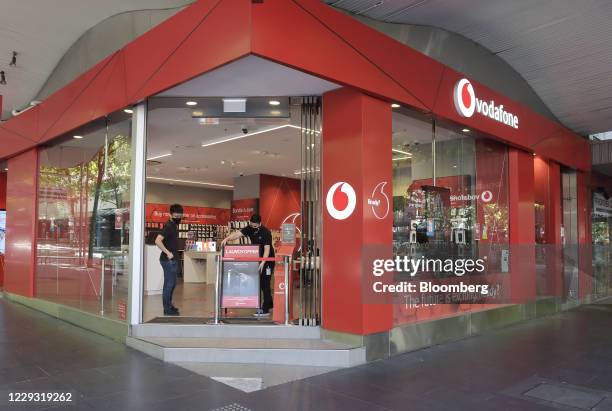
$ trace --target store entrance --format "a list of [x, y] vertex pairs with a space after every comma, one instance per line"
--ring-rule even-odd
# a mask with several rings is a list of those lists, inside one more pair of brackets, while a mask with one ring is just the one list
[[[290, 323], [304, 325], [318, 325], [320, 321], [320, 190], [320, 127], [321, 97], [260, 96], [256, 97], [174, 97], [160, 96], [148, 100], [147, 129], [145, 238], [143, 292], [143, 322], [206, 324], [214, 319], [216, 300], [221, 307], [218, 311], [225, 323], [273, 324], [285, 323], [284, 312], [276, 309], [279, 303], [284, 303], [283, 263], [278, 263], [270, 285], [275, 306], [267, 316], [257, 315], [254, 304], [244, 304], [248, 299], [223, 299], [223, 269], [218, 278], [216, 258], [222, 254], [221, 241], [229, 235], [248, 226], [252, 214], [261, 215], [261, 224], [270, 230], [278, 260], [289, 256]], [[170, 218], [170, 207], [173, 203], [183, 206], [183, 217], [178, 226], [178, 278], [171, 302], [179, 309], [180, 316], [164, 315], [162, 296], [164, 273], [159, 260], [161, 251], [154, 242]], [[244, 236], [227, 244], [246, 247], [250, 240]], [[257, 288], [256, 297], [261, 303], [263, 296]]]

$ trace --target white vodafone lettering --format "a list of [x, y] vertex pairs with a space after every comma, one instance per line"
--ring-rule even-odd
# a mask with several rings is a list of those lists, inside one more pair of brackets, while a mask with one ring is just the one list
[[455, 107], [460, 116], [465, 117], [472, 117], [474, 112], [511, 127], [517, 129], [519, 128], [519, 120], [518, 116], [505, 110], [503, 104], [497, 106], [494, 100], [486, 101], [480, 99], [476, 97], [474, 89], [468, 79], [461, 79], [456, 84], [454, 91], [454, 99]]

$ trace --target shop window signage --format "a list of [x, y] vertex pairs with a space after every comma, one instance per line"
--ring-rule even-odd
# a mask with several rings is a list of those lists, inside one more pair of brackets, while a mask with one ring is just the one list
[[519, 120], [518, 116], [505, 110], [503, 104], [497, 105], [494, 100], [485, 101], [477, 97], [473, 87], [469, 80], [462, 78], [456, 84], [453, 93], [455, 107], [458, 113], [461, 117], [470, 118], [476, 113], [515, 129], [519, 129]]

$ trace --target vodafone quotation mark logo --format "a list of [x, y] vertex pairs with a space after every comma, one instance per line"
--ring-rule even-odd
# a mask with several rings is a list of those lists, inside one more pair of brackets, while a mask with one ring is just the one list
[[334, 218], [338, 220], [343, 220], [349, 217], [353, 212], [356, 206], [356, 195], [355, 191], [351, 185], [345, 182], [338, 182], [333, 184], [327, 193], [326, 198], [326, 207], [329, 214]]
[[387, 195], [384, 191], [384, 189], [387, 184], [386, 180], [378, 184], [374, 189], [370, 198], [367, 199], [367, 204], [371, 206], [372, 212], [377, 219], [385, 219], [389, 213], [390, 209], [390, 201]]
[[469, 118], [474, 114], [476, 107], [476, 99], [473, 87], [470, 82], [466, 79], [462, 79], [457, 82], [454, 91], [454, 100], [455, 106], [459, 114], [463, 117]]

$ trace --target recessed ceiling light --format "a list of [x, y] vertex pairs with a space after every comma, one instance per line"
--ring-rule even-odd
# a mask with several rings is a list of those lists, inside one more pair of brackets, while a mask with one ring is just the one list
[[463, 132], [465, 133], [470, 132], [470, 129], [467, 128], [463, 128], [462, 131]]
[[392, 147], [392, 152], [401, 154], [406, 155], [411, 155], [411, 153], [406, 151], [393, 148]]
[[225, 161], [223, 160], [221, 160], [221, 164], [224, 165], [225, 163]]
[[279, 101], [275, 100], [271, 100], [270, 99], [269, 104], [273, 106], [277, 106], [281, 104]]
[[193, 111], [192, 114], [193, 117], [200, 117], [204, 115], [203, 111], [199, 111], [200, 110], [196, 111]]
[[84, 137], [79, 135], [74, 135], [73, 138], [76, 139], [81, 139]]
[[399, 104], [395, 103], [391, 104], [391, 107], [394, 108], [399, 108], [400, 106]]
[[4, 168], [4, 171], [8, 171], [8, 168]]
[[133, 113], [133, 109], [132, 109], [127, 108], [123, 110], [124, 112], [128, 114], [132, 114]]
[[196, 106], [197, 104], [197, 102], [195, 101], [187, 101], [186, 104], [188, 106]]

